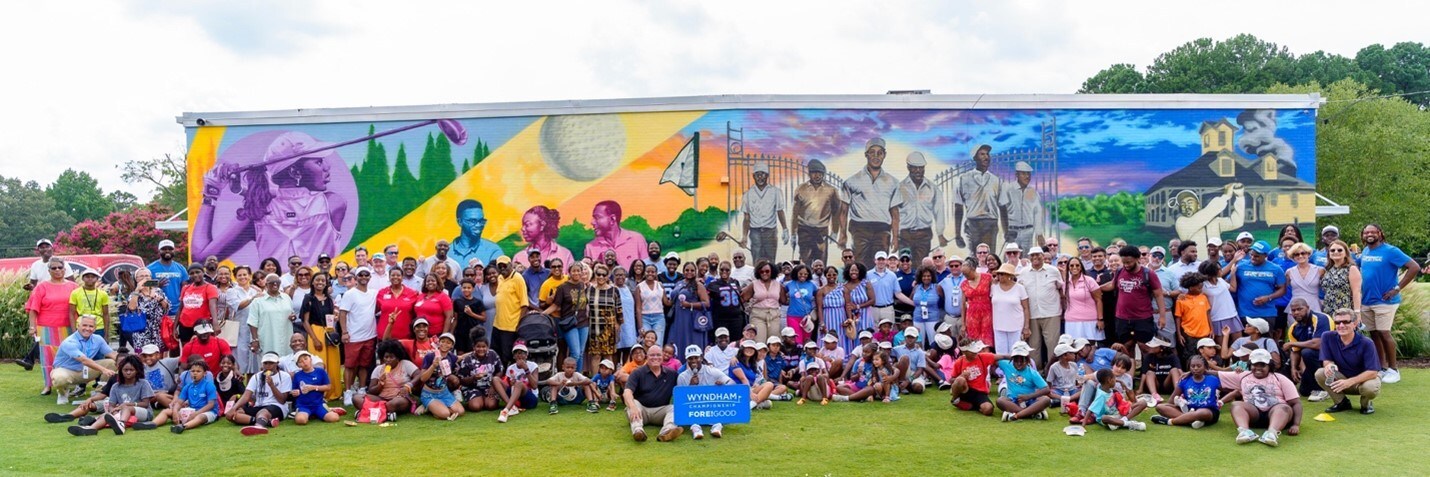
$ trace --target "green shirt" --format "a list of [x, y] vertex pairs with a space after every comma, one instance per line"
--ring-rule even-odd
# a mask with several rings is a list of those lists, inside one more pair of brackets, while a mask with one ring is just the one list
[[69, 301], [71, 306], [76, 312], [79, 317], [87, 314], [96, 316], [96, 330], [103, 330], [105, 325], [104, 314], [108, 309], [110, 298], [108, 294], [97, 287], [92, 290], [87, 290], [82, 286], [72, 291]]

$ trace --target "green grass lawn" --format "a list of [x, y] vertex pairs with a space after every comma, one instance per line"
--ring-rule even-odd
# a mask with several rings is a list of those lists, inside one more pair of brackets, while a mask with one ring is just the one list
[[1428, 460], [1422, 452], [1429, 439], [1430, 408], [1415, 402], [1430, 391], [1430, 371], [1405, 369], [1403, 383], [1387, 385], [1372, 417], [1343, 412], [1334, 423], [1310, 421], [1326, 404], [1310, 402], [1301, 437], [1283, 436], [1279, 449], [1258, 444], [1236, 445], [1229, 412], [1216, 426], [1197, 430], [1152, 425], [1146, 433], [1089, 428], [1087, 437], [1063, 436], [1064, 419], [1002, 423], [997, 419], [952, 410], [943, 394], [908, 397], [897, 403], [805, 405], [777, 401], [773, 410], [755, 412], [752, 424], [729, 426], [723, 439], [691, 440], [688, 432], [676, 443], [633, 443], [621, 411], [593, 415], [573, 406], [552, 417], [543, 410], [522, 414], [500, 425], [492, 412], [466, 416], [453, 423], [425, 417], [403, 417], [394, 427], [283, 424], [270, 435], [244, 438], [236, 426], [222, 421], [178, 436], [162, 430], [80, 438], [67, 435], [64, 424], [44, 424], [43, 413], [64, 410], [51, 398], [37, 395], [39, 375], [7, 363], [0, 367], [0, 474], [150, 475], [163, 469], [185, 475], [244, 475], [280, 473], [291, 475], [372, 475], [378, 472], [471, 475], [499, 472], [512, 475], [936, 475], [969, 472], [979, 475], [1045, 475], [1070, 472], [1131, 475], [1348, 475], [1348, 467], [1358, 475], [1423, 475]]

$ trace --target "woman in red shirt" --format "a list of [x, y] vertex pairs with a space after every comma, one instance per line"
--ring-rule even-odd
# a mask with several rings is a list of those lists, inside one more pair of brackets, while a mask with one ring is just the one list
[[413, 307], [417, 318], [426, 319], [429, 324], [435, 324], [433, 328], [443, 330], [439, 334], [452, 332], [455, 326], [453, 303], [450, 296], [442, 286], [442, 282], [438, 274], [429, 274], [424, 279], [421, 293], [415, 302]]
[[49, 280], [37, 283], [25, 305], [25, 310], [29, 316], [30, 334], [39, 338], [44, 387], [41, 395], [48, 395], [51, 391], [51, 382], [50, 375], [57, 350], [62, 341], [71, 334], [71, 324], [69, 318], [70, 296], [78, 285], [73, 282], [64, 279], [66, 264], [58, 258], [51, 258], [47, 263]]
[[965, 279], [960, 286], [963, 293], [963, 306], [967, 338], [986, 343], [993, 341], [991, 288], [992, 278], [988, 273], [978, 273], [976, 261], [968, 260], [963, 263], [962, 269]]
[[381, 342], [389, 339], [408, 340], [412, 339], [412, 328], [414, 305], [418, 298], [418, 292], [402, 285], [403, 275], [399, 268], [394, 268], [388, 271], [390, 286], [378, 291], [377, 300], [378, 315], [377, 320], [377, 332]]

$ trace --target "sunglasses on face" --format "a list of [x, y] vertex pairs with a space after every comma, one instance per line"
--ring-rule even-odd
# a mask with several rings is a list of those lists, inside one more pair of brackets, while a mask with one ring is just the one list
[[989, 253], [986, 251], [978, 251], [977, 250], [976, 255], [986, 255]]
[[1080, 250], [1090, 250], [1091, 248], [1091, 246], [1085, 245], [1079, 245], [1078, 248]]
[[931, 257], [936, 260], [941, 260], [945, 258], [943, 255], [938, 255]]
[[845, 260], [851, 260], [855, 257], [851, 256], [843, 256], [842, 258]]
[[51, 267], [47, 267], [51, 270], [62, 270], [63, 268], [63, 266], [49, 266]]
[[359, 277], [370, 277], [371, 275], [370, 273], [366, 272], [361, 272], [356, 275]]
[[1352, 321], [1354, 320], [1336, 320], [1333, 322], [1337, 325], [1348, 325], [1354, 322]]
[[911, 258], [907, 257], [901, 257], [900, 260], [902, 262], [910, 262], [911, 260]]
[[291, 262], [289, 263], [290, 267], [298, 267], [302, 265], [301, 262]]

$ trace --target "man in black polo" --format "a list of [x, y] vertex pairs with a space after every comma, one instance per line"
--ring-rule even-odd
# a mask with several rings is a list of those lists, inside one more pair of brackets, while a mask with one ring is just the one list
[[672, 401], [673, 390], [677, 381], [677, 374], [662, 367], [665, 360], [661, 346], [651, 346], [647, 353], [646, 366], [637, 369], [630, 374], [623, 395], [623, 399], [627, 407], [627, 415], [634, 441], [644, 442], [647, 437], [643, 428], [648, 423], [660, 422], [661, 429], [657, 439], [662, 442], [669, 442], [679, 437], [684, 430], [675, 425]]

